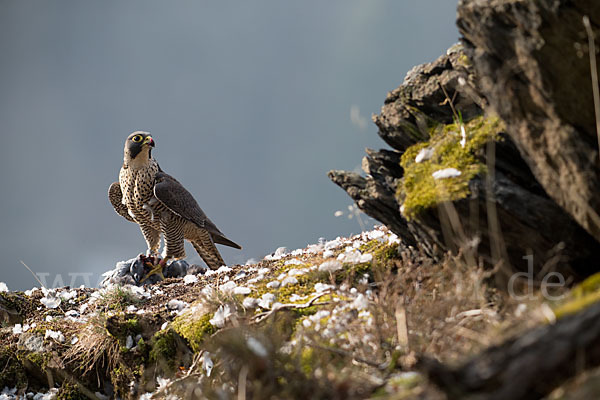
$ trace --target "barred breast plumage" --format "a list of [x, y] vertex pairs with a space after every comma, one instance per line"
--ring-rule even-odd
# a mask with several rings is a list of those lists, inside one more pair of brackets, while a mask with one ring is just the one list
[[151, 156], [151, 150], [154, 145], [152, 137], [147, 132], [135, 132], [126, 139], [124, 154], [124, 162], [119, 175], [119, 182], [114, 182], [109, 189], [109, 198], [116, 211], [125, 218], [139, 225], [148, 246], [147, 255], [157, 255], [160, 245], [161, 233], [165, 240], [163, 259], [178, 259], [185, 258], [184, 239], [189, 240], [201, 257], [210, 268], [216, 268], [225, 264], [214, 243], [222, 244], [236, 248], [242, 248], [224, 236], [202, 211], [190, 193], [175, 179], [161, 170], [158, 164]]

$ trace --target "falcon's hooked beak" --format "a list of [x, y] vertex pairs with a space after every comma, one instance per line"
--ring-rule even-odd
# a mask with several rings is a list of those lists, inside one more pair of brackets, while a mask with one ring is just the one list
[[151, 147], [155, 147], [155, 143], [152, 137], [150, 136], [148, 136], [144, 139], [143, 144], [144, 145], [149, 145]]

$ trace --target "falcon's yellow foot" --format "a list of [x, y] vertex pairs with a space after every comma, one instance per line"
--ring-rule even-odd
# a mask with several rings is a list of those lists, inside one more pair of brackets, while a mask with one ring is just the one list
[[165, 267], [168, 260], [167, 258], [166, 258], [159, 261], [158, 264], [147, 263], [145, 264], [151, 268], [151, 270], [140, 280], [140, 284], [146, 281], [151, 276], [157, 274], [163, 281], [165, 278], [162, 271], [163, 271], [164, 266]]

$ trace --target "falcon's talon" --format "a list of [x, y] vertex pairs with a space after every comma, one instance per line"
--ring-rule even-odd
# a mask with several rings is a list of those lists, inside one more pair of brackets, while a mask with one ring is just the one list
[[140, 280], [140, 284], [144, 282], [153, 275], [157, 275], [162, 279], [160, 280], [165, 280], [165, 277], [163, 273], [163, 270], [166, 265], [167, 260], [169, 259], [161, 259], [157, 264], [145, 263], [145, 265], [151, 268], [149, 272]]
[[[145, 264], [149, 264], [151, 271], [142, 281], [146, 281], [150, 275], [157, 274], [164, 278], [162, 271], [168, 260], [185, 254], [184, 240], [189, 240], [210, 269], [214, 269], [225, 264], [215, 244], [221, 244], [240, 249], [241, 247], [227, 238], [203, 212], [194, 198], [177, 180], [161, 170], [156, 161], [150, 154], [156, 143], [149, 133], [138, 131], [132, 133], [125, 142], [123, 165], [119, 174], [119, 182], [114, 182], [109, 188], [109, 198], [116, 212], [128, 220], [139, 225], [149, 248], [145, 255], [140, 255], [139, 259]], [[165, 239], [165, 256], [162, 260], [158, 252], [162, 233]]]

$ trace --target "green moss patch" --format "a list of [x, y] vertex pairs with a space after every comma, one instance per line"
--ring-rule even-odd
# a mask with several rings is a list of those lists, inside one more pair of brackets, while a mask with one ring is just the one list
[[217, 331], [217, 328], [210, 323], [210, 319], [214, 316], [210, 313], [206, 313], [202, 314], [197, 311], [190, 311], [186, 312], [179, 316], [173, 321], [172, 326], [176, 333], [187, 340], [191, 348], [194, 352], [198, 352], [203, 341], [206, 337], [211, 335]]
[[556, 318], [561, 318], [576, 313], [600, 300], [600, 273], [596, 273], [585, 280], [572, 289], [567, 298], [560, 302], [553, 310]]
[[[398, 186], [397, 197], [403, 205], [403, 214], [409, 219], [413, 218], [423, 211], [441, 202], [459, 200], [469, 195], [469, 181], [479, 174], [485, 173], [487, 167], [474, 156], [489, 140], [499, 140], [499, 133], [503, 131], [503, 123], [499, 118], [480, 116], [464, 124], [466, 139], [463, 147], [461, 143], [461, 123], [437, 126], [430, 130], [430, 141], [418, 143], [408, 148], [401, 158], [401, 165], [404, 171], [403, 183]], [[460, 176], [434, 180], [432, 173], [447, 168], [454, 168], [461, 172]], [[425, 148], [433, 149], [432, 157], [417, 163], [415, 159], [420, 152]]]

